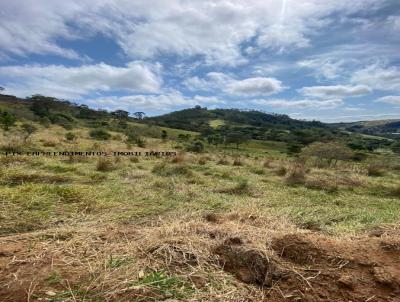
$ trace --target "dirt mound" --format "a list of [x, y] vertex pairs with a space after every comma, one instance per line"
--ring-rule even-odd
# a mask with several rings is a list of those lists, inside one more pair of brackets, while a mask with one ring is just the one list
[[278, 280], [284, 277], [285, 273], [273, 259], [268, 257], [260, 251], [243, 247], [229, 242], [231, 241], [227, 241], [223, 244], [219, 245], [215, 248], [215, 252], [220, 258], [220, 262], [224, 270], [233, 274], [240, 280], [246, 283], [253, 283], [265, 286], [271, 286], [273, 281]]
[[297, 264], [312, 264], [319, 263], [326, 260], [327, 256], [327, 252], [323, 250], [320, 246], [318, 246], [304, 236], [300, 236], [296, 234], [289, 234], [279, 238], [274, 239], [271, 244], [271, 248], [281, 257], [289, 260]]
[[377, 238], [361, 238], [353, 240], [335, 240], [328, 237], [311, 234], [304, 235], [290, 234], [273, 239], [271, 246], [280, 258], [293, 264], [292, 269], [298, 273], [298, 280], [293, 283], [285, 282], [280, 282], [279, 286], [281, 293], [297, 291], [299, 293], [290, 298], [294, 299], [301, 299], [301, 301], [400, 301], [400, 258], [397, 252], [397, 239]]

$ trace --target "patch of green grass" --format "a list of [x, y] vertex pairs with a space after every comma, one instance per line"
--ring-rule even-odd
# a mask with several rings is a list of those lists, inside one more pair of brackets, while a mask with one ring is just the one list
[[220, 119], [214, 119], [216, 120], [211, 120], [209, 123], [210, 127], [215, 128], [219, 128], [217, 127], [221, 126], [225, 125], [225, 121]]
[[122, 266], [125, 264], [129, 263], [131, 260], [131, 259], [119, 257], [113, 257], [111, 254], [107, 261], [106, 266], [108, 268], [112, 268], [112, 269], [121, 267]]
[[176, 299], [182, 299], [187, 296], [194, 292], [194, 288], [192, 284], [186, 281], [179, 276], [169, 275], [164, 269], [159, 271], [155, 271], [150, 273], [137, 281], [132, 283], [132, 286], [142, 286], [151, 288], [157, 290], [158, 294], [162, 296], [161, 299], [171, 298]]
[[168, 177], [171, 176], [184, 176], [188, 177], [193, 176], [193, 173], [188, 166], [183, 164], [173, 165], [169, 165], [165, 163], [161, 163], [154, 166], [152, 170], [152, 173], [162, 176]]

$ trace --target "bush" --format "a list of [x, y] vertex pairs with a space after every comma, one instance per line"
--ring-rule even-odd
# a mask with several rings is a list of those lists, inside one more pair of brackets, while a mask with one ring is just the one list
[[5, 131], [8, 131], [10, 127], [14, 125], [16, 121], [16, 117], [13, 115], [7, 112], [0, 112], [0, 123]]
[[152, 170], [152, 173], [162, 176], [174, 176], [178, 175], [187, 176], [191, 176], [194, 174], [193, 173], [187, 166], [183, 165], [167, 165], [164, 163], [160, 163], [162, 164], [155, 165]]
[[130, 157], [130, 161], [133, 163], [138, 163], [139, 162], [139, 158], [135, 156], [136, 157]]
[[236, 157], [238, 158], [235, 158], [233, 162], [233, 166], [242, 166], [243, 164], [243, 163], [240, 158]]
[[24, 133], [24, 141], [26, 141], [33, 133], [37, 131], [37, 127], [32, 124], [28, 123], [25, 123], [21, 125], [21, 127]]
[[179, 153], [174, 157], [172, 158], [171, 163], [181, 163], [185, 161], [185, 154], [183, 153]]
[[110, 159], [105, 158], [101, 157], [103, 158], [99, 158], [96, 165], [96, 170], [101, 172], [105, 172], [112, 171], [115, 167], [113, 163]]
[[67, 132], [65, 135], [65, 137], [67, 141], [74, 141], [76, 139], [76, 135], [75, 134], [71, 132]]
[[220, 158], [218, 162], [217, 163], [217, 164], [222, 165], [228, 165], [229, 163], [229, 162], [225, 157], [221, 157], [223, 158]]
[[384, 175], [385, 174], [383, 165], [379, 163], [374, 162], [369, 164], [368, 163], [367, 170], [367, 174], [368, 176], [379, 177]]
[[138, 137], [136, 141], [137, 146], [141, 148], [145, 148], [146, 146], [146, 142], [143, 138], [139, 137]]
[[400, 197], [400, 184], [397, 184], [397, 185], [393, 187], [391, 191], [391, 195], [396, 197]]
[[354, 153], [350, 148], [339, 143], [333, 142], [325, 143], [317, 142], [310, 145], [303, 149], [302, 154], [304, 157], [311, 156], [316, 157], [321, 160], [326, 160], [329, 165], [333, 163], [336, 164], [338, 160], [349, 160], [353, 157]]
[[205, 165], [209, 159], [210, 158], [205, 157], [201, 157], [200, 159], [199, 157], [198, 164], [201, 165]]
[[186, 147], [187, 152], [188, 151], [195, 152], [195, 153], [199, 153], [204, 151], [204, 146], [202, 142], [198, 141], [194, 141], [193, 143]]
[[287, 172], [287, 168], [283, 166], [280, 167], [275, 171], [278, 176], [285, 176]]
[[89, 134], [91, 138], [99, 140], [106, 140], [110, 139], [111, 136], [106, 130], [102, 129], [92, 129]]
[[286, 182], [290, 185], [303, 184], [305, 183], [306, 170], [304, 164], [302, 163], [296, 163], [298, 162], [294, 163], [290, 169], [288, 174], [286, 178]]

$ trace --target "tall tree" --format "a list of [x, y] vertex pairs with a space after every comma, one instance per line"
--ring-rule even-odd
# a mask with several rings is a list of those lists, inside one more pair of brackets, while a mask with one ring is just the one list
[[135, 112], [133, 115], [138, 119], [140, 120], [144, 118], [143, 117], [145, 116], [145, 113], [143, 112]]
[[122, 110], [117, 110], [111, 113], [111, 114], [117, 118], [122, 119], [127, 119], [129, 115], [129, 112]]

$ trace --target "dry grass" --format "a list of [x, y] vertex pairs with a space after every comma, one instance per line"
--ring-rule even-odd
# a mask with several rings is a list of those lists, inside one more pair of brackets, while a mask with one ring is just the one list
[[300, 162], [293, 162], [288, 172], [286, 179], [287, 184], [292, 185], [300, 184], [304, 184], [306, 179], [306, 169], [304, 164]]
[[[227, 242], [254, 242], [246, 248], [255, 250], [269, 258], [275, 257], [265, 243], [265, 238], [271, 238], [271, 229], [283, 228], [283, 223], [276, 220], [267, 219], [243, 212], [218, 215], [218, 224], [207, 221], [198, 216], [177, 216], [149, 227], [122, 227], [107, 226], [94, 228], [90, 226], [77, 228], [69, 227], [35, 233], [20, 237], [19, 242], [20, 246], [16, 249], [18, 261], [11, 261], [0, 282], [6, 281], [19, 291], [20, 298], [25, 296], [28, 288], [30, 296], [66, 301], [95, 301], [99, 299], [109, 301], [160, 301], [164, 300], [217, 301], [260, 301], [265, 298], [267, 291], [254, 286], [249, 286], [223, 270], [216, 248]], [[17, 281], [13, 276], [14, 269], [35, 268], [19, 276]], [[24, 248], [30, 241], [32, 246], [28, 249]]]
[[115, 165], [111, 159], [103, 157], [102, 157], [98, 159], [96, 165], [96, 170], [100, 172], [109, 172], [115, 169], [116, 168]]

